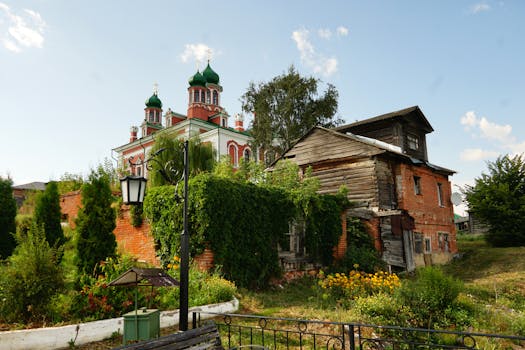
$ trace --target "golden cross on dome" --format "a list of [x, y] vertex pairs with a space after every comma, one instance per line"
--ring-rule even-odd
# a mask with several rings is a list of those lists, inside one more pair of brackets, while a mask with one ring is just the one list
[[158, 83], [156, 82], [155, 81], [154, 86], [153, 93], [158, 96]]

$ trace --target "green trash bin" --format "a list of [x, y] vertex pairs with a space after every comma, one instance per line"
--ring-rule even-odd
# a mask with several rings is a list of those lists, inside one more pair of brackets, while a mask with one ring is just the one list
[[123, 344], [125, 345], [133, 341], [138, 341], [152, 339], [160, 336], [160, 312], [156, 309], [151, 309], [141, 308], [141, 309], [124, 314], [124, 327]]

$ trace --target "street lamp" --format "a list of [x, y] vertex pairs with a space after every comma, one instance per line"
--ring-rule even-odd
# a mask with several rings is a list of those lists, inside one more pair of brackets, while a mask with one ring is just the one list
[[[186, 331], [188, 328], [188, 318], [189, 306], [188, 297], [189, 275], [189, 242], [188, 219], [188, 191], [189, 163], [188, 140], [183, 142], [183, 152], [184, 168], [183, 177], [184, 181], [183, 198], [183, 230], [181, 234], [180, 269], [180, 289], [179, 322], [179, 330]], [[126, 204], [138, 204], [143, 203], [146, 183], [147, 180], [143, 177], [133, 176], [128, 175], [120, 180], [121, 184], [123, 201]], [[150, 161], [156, 161], [154, 157], [164, 151], [164, 148], [154, 153], [150, 159], [141, 162], [141, 164], [145, 164]], [[166, 172], [160, 171], [167, 181], [170, 181], [166, 175]], [[136, 165], [131, 163], [129, 159], [129, 164]]]
[[135, 176], [128, 175], [120, 180], [122, 193], [123, 203], [126, 204], [139, 204], [143, 203], [145, 193], [145, 189], [147, 180], [143, 177]]

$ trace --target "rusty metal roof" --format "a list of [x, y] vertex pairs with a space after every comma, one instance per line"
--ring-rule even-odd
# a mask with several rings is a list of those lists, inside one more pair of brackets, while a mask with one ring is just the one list
[[109, 283], [110, 286], [127, 286], [142, 285], [162, 287], [165, 286], [178, 286], [181, 284], [179, 282], [169, 275], [162, 269], [158, 268], [136, 268], [134, 267], [125, 272], [118, 277], [114, 280]]

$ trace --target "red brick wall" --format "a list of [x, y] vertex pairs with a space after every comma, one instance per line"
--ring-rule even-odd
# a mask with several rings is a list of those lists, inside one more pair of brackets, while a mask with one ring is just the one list
[[81, 195], [80, 191], [75, 191], [67, 193], [68, 194], [61, 195], [60, 199], [60, 203], [61, 211], [62, 215], [67, 215], [67, 220], [70, 226], [73, 230], [75, 227], [75, 220], [78, 216], [78, 212], [81, 206]]
[[[136, 257], [139, 261], [143, 261], [159, 267], [160, 262], [155, 253], [154, 240], [150, 233], [150, 226], [145, 220], [140, 227], [132, 227], [129, 206], [122, 206], [116, 221], [116, 227], [114, 231], [118, 247], [119, 252], [131, 254]], [[78, 212], [81, 206], [81, 195], [80, 191], [74, 191], [61, 196], [60, 202], [62, 214], [67, 214], [68, 222], [71, 228], [75, 229], [75, 220], [78, 215]]]
[[334, 247], [333, 255], [336, 260], [342, 259], [344, 256], [346, 252], [347, 246], [347, 227], [346, 214], [344, 211], [341, 215], [341, 226], [342, 234], [336, 247]]
[[[431, 242], [432, 252], [440, 252], [438, 237], [438, 232], [449, 233], [449, 249], [451, 253], [457, 252], [456, 239], [456, 232], [453, 220], [453, 206], [451, 202], [451, 184], [447, 176], [438, 174], [425, 167], [415, 166], [405, 164], [401, 164], [399, 168], [398, 179], [401, 177], [401, 191], [398, 192], [399, 207], [408, 211], [409, 215], [414, 218], [415, 227], [414, 231], [422, 233], [426, 237], [431, 237]], [[420, 177], [421, 189], [421, 195], [416, 195], [414, 189], [414, 176]], [[441, 183], [443, 207], [438, 205], [438, 196], [437, 183]]]
[[200, 270], [202, 271], [206, 271], [212, 269], [214, 266], [214, 256], [213, 251], [209, 250], [211, 249], [206, 248], [203, 253], [199, 255], [194, 257], [194, 261], [197, 265]]
[[150, 226], [145, 219], [140, 227], [135, 227], [131, 224], [131, 220], [129, 206], [123, 205], [121, 209], [116, 221], [116, 227], [114, 231], [118, 246], [119, 252], [125, 252], [134, 256], [140, 261], [143, 261], [156, 266], [160, 266], [160, 261], [156, 255], [155, 251], [154, 240], [150, 233]]

